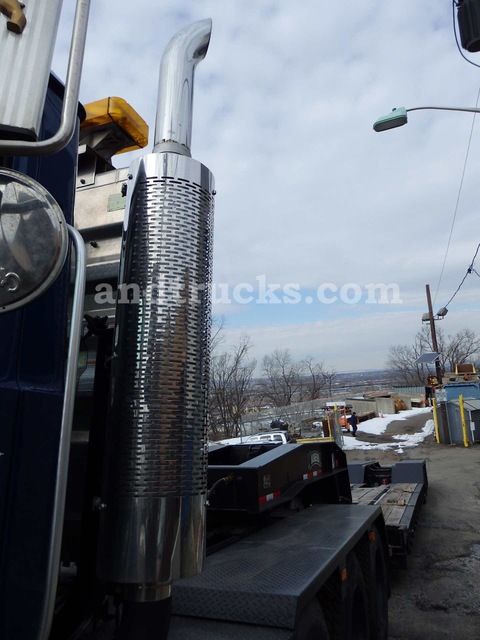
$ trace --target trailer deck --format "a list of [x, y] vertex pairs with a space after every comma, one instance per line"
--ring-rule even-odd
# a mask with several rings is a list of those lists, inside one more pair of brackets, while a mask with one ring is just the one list
[[388, 540], [392, 553], [392, 559], [402, 566], [406, 567], [407, 554], [410, 552], [420, 510], [426, 500], [428, 485], [426, 470], [426, 464], [424, 460], [415, 460], [396, 463], [390, 467], [381, 467], [377, 462], [349, 464], [350, 479], [354, 482], [351, 485], [352, 503], [362, 505], [377, 505], [381, 507], [386, 525]]
[[406, 514], [407, 509], [419, 487], [417, 483], [401, 483], [394, 485], [372, 487], [352, 486], [352, 503], [356, 504], [381, 505], [386, 525], [389, 526], [401, 526]]
[[344, 504], [318, 504], [298, 512], [285, 510], [270, 526], [207, 557], [204, 570], [200, 575], [175, 582], [173, 588], [174, 630], [180, 623], [177, 617], [181, 617], [182, 634], [178, 630], [172, 635], [173, 639], [232, 637], [215, 635], [198, 635], [198, 619], [218, 620], [226, 622], [255, 625], [250, 627], [249, 638], [271, 638], [271, 628], [293, 630], [298, 614], [359, 541], [368, 528], [381, 521], [381, 510], [376, 506]]
[[207, 537], [207, 550], [218, 543], [217, 521], [213, 513], [218, 512], [222, 521], [225, 517], [225, 512], [238, 512], [254, 514], [264, 513], [295, 499], [296, 495], [302, 493], [305, 502], [352, 503], [356, 505], [380, 506], [382, 510], [392, 562], [405, 568], [412, 545], [414, 533], [421, 508], [426, 500], [428, 483], [425, 460], [403, 460], [388, 466], [382, 466], [376, 461], [347, 463], [346, 454], [333, 442], [328, 440], [301, 443], [281, 445], [225, 445], [209, 452], [208, 484], [213, 488], [209, 491], [210, 533]]

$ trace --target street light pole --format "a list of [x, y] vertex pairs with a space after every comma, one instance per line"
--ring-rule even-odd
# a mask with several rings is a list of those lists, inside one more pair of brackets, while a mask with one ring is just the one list
[[[480, 108], [460, 107], [452, 107], [426, 106], [407, 109], [404, 107], [393, 109], [391, 113], [379, 119], [374, 123], [373, 128], [376, 132], [380, 132], [395, 128], [407, 124], [408, 120], [407, 112], [421, 110], [434, 110], [455, 111], [475, 113], [480, 113]], [[433, 313], [429, 285], [426, 285], [427, 300], [428, 306], [428, 320], [430, 324], [433, 350], [439, 354], [435, 325], [435, 321]], [[448, 427], [448, 421], [445, 401], [439, 403], [441, 411], [444, 440], [444, 444], [450, 444], [450, 437]], [[442, 369], [439, 357], [435, 359], [436, 374], [438, 386], [442, 384]], [[447, 311], [446, 306], [438, 312], [437, 317], [442, 318], [446, 315]]]
[[423, 106], [406, 109], [405, 107], [394, 108], [391, 113], [378, 119], [374, 124], [373, 128], [376, 132], [380, 132], [398, 127], [407, 124], [408, 120], [407, 113], [412, 111], [423, 110], [434, 110], [451, 111], [475, 113], [480, 113], [480, 108], [462, 107], [453, 107], [431, 106]]

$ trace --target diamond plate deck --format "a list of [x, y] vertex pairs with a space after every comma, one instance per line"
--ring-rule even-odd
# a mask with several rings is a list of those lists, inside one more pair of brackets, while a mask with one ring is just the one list
[[268, 527], [207, 558], [204, 570], [201, 575], [174, 583], [173, 594], [173, 614], [293, 629], [297, 610], [303, 607], [342, 561], [358, 540], [368, 525], [381, 515], [381, 507], [362, 505], [317, 505], [298, 513], [293, 513]]

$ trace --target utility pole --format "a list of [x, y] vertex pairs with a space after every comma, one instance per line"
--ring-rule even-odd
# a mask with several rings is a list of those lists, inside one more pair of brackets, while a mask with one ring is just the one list
[[[429, 320], [431, 332], [432, 343], [433, 351], [439, 354], [435, 323], [433, 312], [430, 290], [428, 283], [426, 286], [426, 293], [428, 308]], [[442, 419], [442, 427], [444, 438], [444, 444], [450, 444], [450, 437], [448, 427], [448, 420], [445, 402], [440, 402], [440, 407]], [[442, 369], [440, 359], [438, 356], [435, 361], [436, 374], [438, 386], [442, 385]]]
[[[426, 288], [426, 292], [428, 308], [432, 342], [433, 351], [439, 354], [436, 332], [435, 322], [434, 318], [431, 298], [430, 289], [429, 285], [427, 283]], [[442, 385], [442, 369], [441, 365], [440, 358], [435, 359], [436, 374], [438, 385]]]

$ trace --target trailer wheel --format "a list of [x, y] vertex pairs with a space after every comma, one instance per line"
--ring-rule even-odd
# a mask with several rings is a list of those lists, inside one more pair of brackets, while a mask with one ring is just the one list
[[171, 617], [172, 597], [163, 600], [148, 602], [134, 602], [124, 601], [122, 608], [122, 614], [120, 624], [116, 632], [115, 640], [167, 640], [168, 632], [170, 625]]
[[387, 569], [387, 562], [384, 547], [378, 530], [376, 526], [372, 526], [369, 539], [369, 552], [370, 578], [367, 582], [367, 592], [369, 600], [369, 605], [371, 632], [371, 636], [372, 640], [387, 640], [388, 634], [388, 599], [389, 593]]
[[323, 612], [322, 608], [318, 601], [314, 600], [299, 614], [298, 620], [295, 629], [294, 640], [330, 640], [330, 636]]
[[345, 636], [346, 640], [371, 640], [370, 632], [369, 611], [369, 602], [366, 585], [362, 570], [359, 561], [354, 553], [350, 553], [347, 559], [347, 581], [344, 605]]

